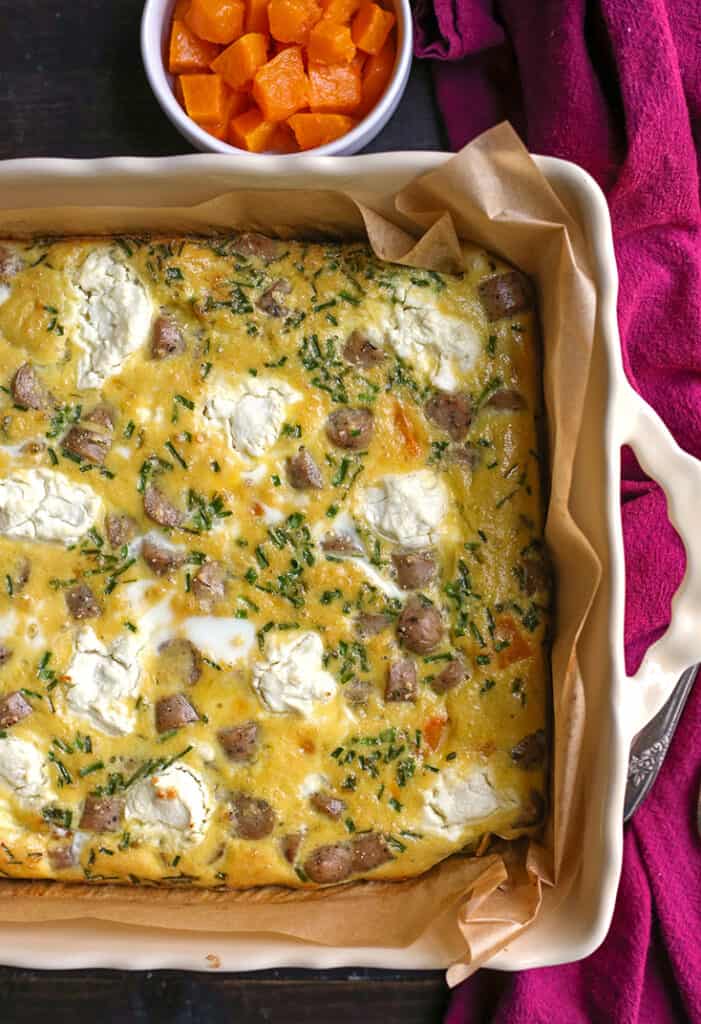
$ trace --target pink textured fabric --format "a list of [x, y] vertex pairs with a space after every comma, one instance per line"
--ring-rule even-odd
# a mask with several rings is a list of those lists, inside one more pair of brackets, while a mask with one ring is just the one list
[[[568, 158], [585, 167], [605, 189], [611, 210], [620, 281], [619, 314], [625, 369], [632, 384], [663, 417], [681, 446], [701, 458], [701, 213], [699, 205], [698, 149], [701, 144], [701, 4], [696, 0], [499, 0], [420, 0], [416, 8], [416, 56], [433, 59], [436, 95], [454, 149], [500, 120], [509, 118], [532, 152]], [[658, 782], [626, 833], [623, 874], [613, 924], [603, 947], [583, 963], [504, 976], [484, 970], [457, 989], [447, 1017], [448, 1023], [493, 1021], [505, 1024], [612, 1022], [616, 1024], [661, 1024], [686, 1018], [701, 1022], [701, 847], [694, 825], [694, 809], [701, 776], [701, 685], [692, 696]], [[622, 503], [627, 581], [625, 636], [627, 667], [634, 672], [648, 645], [662, 633], [669, 620], [671, 599], [684, 569], [683, 547], [667, 519], [664, 495], [641, 471], [632, 452], [622, 455]]]

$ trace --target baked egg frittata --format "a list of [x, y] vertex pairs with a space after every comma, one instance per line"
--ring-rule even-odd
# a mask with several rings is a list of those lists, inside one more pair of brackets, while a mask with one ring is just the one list
[[486, 252], [466, 248], [464, 274], [446, 275], [384, 263], [362, 244], [288, 242], [247, 233], [231, 237], [72, 239], [0, 243], [0, 872], [12, 877], [242, 887], [266, 884], [314, 886], [361, 878], [396, 879], [417, 875], [455, 851], [483, 849], [489, 833], [514, 838], [539, 826], [545, 809], [549, 586], [544, 547], [538, 422], [541, 412], [536, 313], [528, 280]]

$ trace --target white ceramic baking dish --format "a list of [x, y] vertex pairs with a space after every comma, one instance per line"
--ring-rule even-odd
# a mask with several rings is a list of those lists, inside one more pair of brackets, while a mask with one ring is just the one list
[[[591, 247], [598, 285], [596, 337], [581, 440], [575, 462], [572, 506], [575, 517], [586, 529], [604, 567], [604, 576], [580, 643], [580, 661], [588, 705], [583, 755], [589, 766], [580, 871], [568, 892], [546, 890], [543, 909], [535, 924], [490, 963], [496, 969], [515, 970], [571, 961], [587, 955], [603, 941], [613, 910], [622, 856], [622, 813], [630, 740], [663, 704], [681, 671], [701, 656], [701, 635], [697, 626], [701, 600], [701, 536], [695, 521], [701, 497], [701, 465], [678, 448], [658, 416], [632, 391], [623, 373], [616, 317], [617, 276], [606, 200], [592, 179], [574, 164], [536, 156], [539, 168], [579, 221]], [[195, 156], [159, 160], [117, 159], [90, 161], [24, 160], [0, 162], [0, 208], [44, 207], [49, 203], [67, 206], [193, 204], [228, 190], [251, 188], [361, 188], [366, 192], [390, 193], [449, 158], [447, 154], [423, 152], [344, 158], [301, 157], [294, 164], [266, 156], [264, 169], [256, 157]], [[462, 952], [453, 912], [436, 921], [430, 930], [409, 948], [325, 948], [267, 935], [230, 935], [127, 927], [87, 920], [35, 925], [0, 924], [0, 963], [37, 968], [102, 967], [248, 970], [287, 966], [322, 968], [348, 965], [411, 969], [444, 968]], [[688, 572], [673, 604], [673, 622], [666, 635], [651, 648], [635, 678], [626, 677], [623, 654], [624, 567], [619, 506], [620, 445], [632, 443], [644, 467], [662, 484], [668, 496], [670, 516], [687, 546]]]

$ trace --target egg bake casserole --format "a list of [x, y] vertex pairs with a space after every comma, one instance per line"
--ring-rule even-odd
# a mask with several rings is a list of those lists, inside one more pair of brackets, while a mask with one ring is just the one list
[[519, 272], [483, 251], [465, 248], [465, 273], [451, 276], [384, 263], [362, 244], [284, 242], [249, 233], [229, 237], [64, 239], [0, 243], [0, 871], [10, 877], [241, 887], [269, 884], [311, 887], [361, 878], [394, 879], [415, 876], [457, 850], [484, 850], [491, 833], [510, 838], [534, 831], [545, 811], [549, 585], [544, 546], [538, 421], [541, 413], [536, 316], [530, 284]]

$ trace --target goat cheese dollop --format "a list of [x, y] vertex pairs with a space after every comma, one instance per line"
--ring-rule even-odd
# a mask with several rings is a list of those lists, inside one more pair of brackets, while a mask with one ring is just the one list
[[101, 506], [101, 499], [88, 485], [75, 483], [55, 469], [31, 469], [18, 471], [10, 477], [0, 479], [0, 533], [10, 537], [62, 543], [69, 545], [76, 543], [95, 521]]
[[0, 783], [13, 791], [18, 798], [30, 801], [45, 795], [48, 784], [48, 778], [44, 756], [32, 743], [13, 736], [8, 736], [0, 740]]
[[214, 422], [226, 433], [233, 449], [248, 456], [259, 457], [271, 448], [277, 440], [286, 417], [288, 405], [299, 399], [300, 395], [282, 381], [255, 377], [250, 377], [237, 388], [230, 390], [219, 388], [207, 402], [204, 409], [205, 417]]
[[315, 702], [326, 702], [334, 696], [337, 687], [334, 677], [323, 668], [323, 646], [320, 636], [312, 631], [291, 634], [270, 634], [266, 646], [266, 658], [253, 667], [253, 687], [261, 700], [271, 711], [280, 713], [293, 712], [308, 716], [313, 713]]
[[391, 541], [397, 542], [408, 548], [419, 548], [435, 543], [442, 522], [448, 510], [448, 494], [445, 486], [436, 474], [427, 469], [408, 473], [390, 474], [378, 480], [371, 486], [360, 492], [358, 512], [375, 532]]
[[464, 829], [472, 823], [486, 818], [497, 811], [509, 807], [513, 802], [508, 796], [495, 790], [489, 779], [487, 771], [479, 769], [466, 776], [459, 775], [453, 770], [442, 771], [432, 786], [424, 795], [423, 826], [426, 830], [441, 833], [451, 840], [459, 838]]
[[142, 826], [148, 831], [163, 834], [180, 833], [183, 839], [198, 841], [203, 838], [212, 812], [212, 802], [203, 779], [195, 770], [180, 764], [174, 764], [140, 781], [130, 788], [125, 807], [125, 818]]
[[98, 638], [92, 629], [88, 627], [81, 631], [77, 637], [75, 653], [67, 669], [71, 684], [67, 697], [68, 708], [75, 714], [88, 720], [93, 727], [111, 736], [125, 735], [133, 731], [136, 720], [133, 698], [137, 695], [141, 671], [139, 656], [141, 643], [132, 634], [119, 636], [108, 649]]

